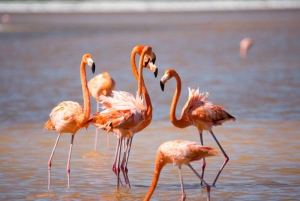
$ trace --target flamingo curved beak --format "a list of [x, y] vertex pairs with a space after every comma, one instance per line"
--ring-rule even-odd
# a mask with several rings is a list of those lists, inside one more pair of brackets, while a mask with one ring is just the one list
[[161, 79], [160, 81], [160, 85], [163, 92], [164, 91], [164, 87], [166, 82], [170, 79], [170, 75], [169, 74], [165, 74]]
[[95, 69], [96, 67], [94, 62], [91, 58], [87, 58], [87, 64], [90, 68], [91, 66], [92, 72], [94, 75]]
[[157, 67], [154, 73], [155, 78], [156, 78], [158, 73], [158, 69]]
[[93, 75], [95, 71], [95, 69], [96, 67], [94, 61], [91, 68], [92, 70]]
[[163, 92], [164, 90], [164, 86], [165, 86], [163, 82], [161, 80], [160, 82], [160, 86], [162, 90]]
[[150, 70], [154, 73], [155, 79], [157, 76], [158, 72], [158, 68], [156, 67], [157, 66], [152, 63], [154, 62], [150, 62], [149, 64]]

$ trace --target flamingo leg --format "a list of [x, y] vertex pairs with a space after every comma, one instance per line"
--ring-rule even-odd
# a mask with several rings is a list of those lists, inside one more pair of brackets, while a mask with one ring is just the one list
[[95, 139], [94, 150], [97, 150], [97, 146], [98, 132], [98, 128], [96, 128]]
[[72, 134], [71, 141], [69, 152], [67, 166], [66, 170], [67, 172], [68, 184], [68, 188], [70, 188], [70, 164], [72, 149], [74, 138], [74, 134], [73, 136]]
[[116, 163], [118, 151], [120, 143], [119, 139], [120, 140], [119, 138], [118, 140], [115, 153], [114, 160], [112, 168], [113, 171], [116, 175]]
[[122, 144], [122, 138], [121, 138], [119, 139], [118, 140], [118, 141], [115, 154], [114, 161], [112, 168], [113, 171], [116, 175], [118, 180], [117, 183], [118, 186], [117, 187], [119, 186], [119, 181], [123, 187], [123, 184], [118, 175], [119, 175], [120, 167], [119, 169], [118, 159], [120, 155], [120, 152]]
[[131, 137], [130, 140], [128, 152], [126, 160], [125, 166], [127, 169], [127, 165], [129, 158], [129, 156], [131, 148], [133, 137]]
[[127, 155], [128, 150], [129, 146], [129, 140], [128, 138], [126, 143], [123, 143], [127, 145], [126, 146], [124, 150], [125, 150], [124, 153], [121, 165], [121, 169], [125, 180], [126, 185], [129, 184], [129, 188], [130, 187], [128, 175], [127, 172], [128, 174], [128, 170], [126, 166], [125, 166]]
[[[109, 135], [105, 136], [107, 137], [107, 150], [109, 150], [109, 146], [110, 142], [109, 139]], [[98, 100], [97, 103], [98, 104], [97, 107], [97, 113], [100, 107], [99, 103], [100, 105], [100, 103]]]
[[125, 144], [126, 139], [124, 137], [124, 143], [123, 147], [124, 151], [126, 148], [126, 142]]
[[[128, 184], [128, 187], [131, 188], [128, 175], [128, 170], [127, 166], [129, 158], [131, 148], [133, 137], [132, 136], [129, 140], [128, 138], [127, 145], [128, 149], [127, 147], [127, 153], [125, 162], [125, 166], [122, 162], [122, 166], [125, 171], [127, 179], [127, 183], [125, 184]], [[129, 145], [128, 143], [129, 141]]]
[[[118, 160], [117, 165], [117, 180], [118, 178], [117, 186], [117, 190], [119, 187], [119, 182], [121, 181], [120, 177], [120, 160], [122, 149], [122, 143], [123, 139], [121, 137], [120, 142], [120, 144], [118, 152], [118, 155], [117, 162]], [[122, 182], [121, 183], [121, 185], [123, 185]]]
[[[97, 150], [97, 146], [98, 134], [98, 128], [96, 127], [95, 139], [94, 150]], [[98, 114], [99, 110], [99, 101], [97, 101], [97, 107], [96, 105], [97, 112]]]
[[50, 184], [51, 172], [52, 158], [54, 154], [57, 144], [61, 135], [61, 133], [59, 133], [57, 138], [53, 149], [49, 159], [48, 162], [48, 191], [50, 188]]
[[220, 144], [212, 131], [210, 131], [210, 132], [218, 145], [222, 152], [225, 158], [224, 162], [219, 171], [212, 185], [215, 186], [215, 184], [223, 169], [229, 160], [229, 158]]
[[[206, 162], [204, 157], [202, 160], [202, 171], [201, 178], [204, 178], [204, 173], [206, 165]], [[198, 132], [200, 133], [200, 140], [202, 147], [204, 145], [203, 140], [203, 138], [202, 131]], [[203, 185], [203, 183], [201, 180], [201, 185]]]
[[109, 150], [110, 146], [110, 135], [107, 135], [107, 150]]
[[206, 185], [206, 187], [208, 194], [208, 201], [210, 200], [210, 187], [204, 180], [195, 170], [189, 163], [188, 165], [190, 168], [196, 175], [201, 181], [202, 182]]
[[127, 156], [125, 165], [127, 178], [128, 178], [128, 187], [131, 188], [128, 176], [128, 170], [127, 166], [129, 158], [129, 156], [130, 152], [133, 139], [133, 138], [132, 136], [129, 140], [129, 144]]
[[181, 167], [179, 167], [179, 174], [181, 186], [182, 191], [182, 195], [181, 200], [184, 201], [186, 197], [185, 191], [184, 188], [183, 180], [181, 171]]

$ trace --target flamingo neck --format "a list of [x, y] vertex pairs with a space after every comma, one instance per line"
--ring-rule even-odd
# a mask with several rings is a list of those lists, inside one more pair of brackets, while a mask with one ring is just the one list
[[140, 56], [139, 65], [139, 69], [138, 73], [139, 77], [138, 82], [138, 96], [139, 98], [142, 94], [142, 88], [145, 86], [143, 78], [143, 59], [145, 55], [145, 48], [144, 48]]
[[82, 88], [83, 95], [84, 107], [84, 117], [83, 115], [82, 123], [88, 120], [90, 115], [90, 98], [88, 90], [87, 80], [85, 68], [85, 65], [82, 61], [81, 64], [80, 69], [80, 73]]
[[[138, 81], [138, 76], [136, 64], [135, 59], [136, 54], [142, 55], [141, 54], [143, 50], [144, 46], [139, 45], [139, 46], [134, 47], [131, 54], [131, 63], [133, 75], [134, 75], [137, 81]], [[145, 84], [143, 79], [142, 84], [142, 92], [145, 98], [146, 106], [147, 104], [147, 109], [146, 113], [149, 118], [150, 116], [150, 120], [149, 124], [151, 122], [152, 114], [152, 105], [151, 100], [149, 95]], [[139, 59], [143, 61], [143, 57], [139, 57], [141, 58]]]
[[142, 55], [141, 54], [143, 50], [144, 46], [139, 45], [135, 47], [134, 48], [132, 51], [131, 56], [131, 60], [132, 72], [138, 82], [138, 75], [139, 77], [137, 70], [135, 59], [136, 54]]
[[149, 201], [155, 189], [159, 179], [160, 174], [162, 169], [166, 164], [163, 159], [163, 155], [159, 152], [158, 151], [156, 158], [156, 163], [154, 172], [152, 182], [148, 191], [144, 199], [144, 201]]
[[175, 127], [184, 128], [188, 126], [189, 125], [188, 122], [184, 121], [183, 116], [183, 114], [179, 120], [176, 117], [176, 111], [177, 105], [181, 92], [181, 80], [179, 76], [175, 70], [174, 72], [174, 76], [176, 80], [176, 87], [172, 102], [170, 110], [170, 120]]

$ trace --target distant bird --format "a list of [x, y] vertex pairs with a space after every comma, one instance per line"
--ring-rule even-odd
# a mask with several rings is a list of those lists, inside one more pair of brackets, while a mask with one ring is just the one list
[[254, 42], [252, 38], [247, 37], [247, 38], [242, 39], [240, 42], [240, 56], [241, 58], [245, 58], [247, 54], [248, 51], [253, 44]]
[[44, 129], [51, 130], [55, 130], [59, 133], [52, 152], [49, 159], [48, 164], [48, 189], [50, 189], [50, 182], [51, 172], [52, 158], [57, 144], [62, 133], [71, 133], [71, 142], [70, 146], [68, 160], [67, 165], [68, 189], [70, 186], [70, 162], [73, 143], [74, 137], [77, 131], [82, 128], [88, 126], [86, 123], [90, 116], [90, 99], [88, 91], [86, 75], [85, 66], [86, 64], [91, 67], [93, 74], [95, 70], [95, 64], [92, 59], [90, 54], [85, 54], [82, 58], [80, 69], [80, 73], [84, 104], [84, 107], [80, 106], [77, 102], [65, 101], [60, 103], [54, 108], [50, 114], [50, 118], [44, 126]]
[[[147, 90], [143, 80], [143, 67], [147, 67], [149, 65], [153, 72], [157, 72], [156, 67], [153, 63], [154, 55], [150, 46], [147, 46], [142, 48], [139, 64], [138, 81], [138, 91], [135, 99], [133, 95], [123, 91], [118, 92], [113, 90], [113, 97], [99, 96], [102, 100], [102, 105], [105, 110], [99, 113], [93, 114], [88, 122], [93, 124], [99, 128], [107, 131], [107, 133], [112, 132], [117, 136], [118, 140], [114, 161], [112, 169], [117, 176], [117, 187], [119, 187], [120, 177], [120, 168], [121, 166], [125, 180], [126, 184], [130, 187], [130, 182], [129, 182], [127, 165], [133, 137], [135, 133], [143, 129], [146, 125], [143, 121], [149, 121], [149, 112], [152, 116], [152, 108], [150, 98], [147, 101]], [[120, 159], [122, 147], [122, 143], [123, 139], [127, 139], [126, 143], [126, 147], [124, 153], [122, 163]], [[143, 93], [145, 96], [146, 104], [145, 106], [144, 101], [142, 95]], [[148, 61], [145, 63], [144, 61]]]
[[2, 23], [5, 24], [9, 23], [10, 19], [10, 18], [9, 14], [3, 14], [1, 18]]
[[186, 196], [184, 189], [184, 186], [181, 171], [181, 166], [186, 165], [191, 168], [191, 169], [201, 181], [203, 181], [206, 187], [208, 194], [208, 200], [210, 200], [210, 187], [194, 169], [190, 164], [190, 162], [200, 160], [205, 157], [214, 156], [218, 155], [218, 153], [210, 147], [204, 146], [199, 145], [195, 142], [179, 140], [172, 140], [174, 141], [169, 141], [162, 144], [158, 149], [156, 157], [156, 161], [154, 173], [151, 185], [145, 198], [144, 197], [144, 201], [149, 201], [156, 187], [162, 169], [165, 165], [169, 163], [175, 166], [178, 166], [179, 170], [180, 181], [182, 190], [182, 195], [181, 200], [185, 200]]
[[[181, 91], [181, 80], [177, 72], [173, 69], [167, 69], [165, 73], [160, 82], [161, 88], [164, 91], [164, 86], [167, 81], [174, 77], [176, 78], [177, 85], [170, 110], [170, 120], [174, 126], [180, 128], [184, 128], [192, 125], [198, 128], [200, 136], [200, 141], [203, 146], [203, 141], [202, 134], [203, 130], [209, 131], [215, 140], [222, 152], [225, 158], [225, 160], [214, 181], [212, 186], [215, 186], [215, 184], [224, 167], [229, 160], [229, 158], [225, 152], [212, 131], [212, 127], [220, 125], [226, 121], [231, 120], [235, 121], [235, 117], [234, 117], [220, 107], [207, 100], [209, 93], [203, 94], [199, 93], [199, 89], [195, 90], [189, 88], [189, 95], [188, 100], [182, 110], [181, 116], [179, 120], [176, 118], [175, 113], [178, 101]], [[206, 165], [205, 158], [203, 158], [202, 169], [202, 179], [204, 175], [204, 170]]]
[[[101, 101], [99, 97], [101, 96], [99, 95], [110, 96], [111, 96], [112, 92], [115, 88], [115, 82], [111, 77], [108, 72], [104, 72], [101, 74], [99, 74], [92, 78], [88, 83], [89, 94], [96, 100], [97, 104], [97, 110], [95, 111], [99, 112], [99, 102]], [[94, 149], [97, 150], [97, 149], [98, 129], [96, 128], [95, 140]], [[109, 136], [107, 136], [107, 147], [109, 147]]]

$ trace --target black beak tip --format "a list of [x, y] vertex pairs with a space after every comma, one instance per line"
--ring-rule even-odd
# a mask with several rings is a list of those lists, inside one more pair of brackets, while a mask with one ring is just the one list
[[164, 90], [164, 83], [163, 85], [162, 81], [160, 81], [160, 85], [163, 92]]
[[92, 72], [94, 75], [95, 70], [96, 66], [95, 68], [95, 62], [94, 64], [93, 62], [92, 66], [91, 70], [92, 68]]
[[156, 78], [158, 73], [158, 69], [157, 67], [154, 73], [155, 78]]

